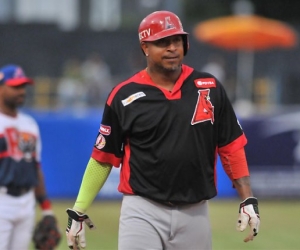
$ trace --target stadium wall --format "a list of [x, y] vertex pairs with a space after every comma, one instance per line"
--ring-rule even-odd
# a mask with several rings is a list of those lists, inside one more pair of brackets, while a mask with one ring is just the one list
[[[251, 176], [252, 187], [256, 195], [265, 198], [291, 198], [300, 197], [300, 185], [299, 181], [300, 173], [300, 142], [299, 138], [300, 126], [300, 112], [294, 112], [267, 116], [244, 119], [240, 120], [248, 139], [246, 150]], [[80, 111], [69, 110], [59, 111], [47, 111], [25, 110], [35, 117], [40, 126], [43, 143], [42, 160], [49, 196], [56, 198], [74, 198], [77, 194], [88, 161], [90, 156], [95, 139], [97, 135], [102, 113], [102, 109], [87, 109]], [[217, 178], [218, 192], [218, 198], [231, 198], [237, 196], [230, 181], [224, 172], [219, 160], [217, 166], [218, 180]], [[116, 191], [119, 180], [118, 168], [114, 168], [106, 183], [100, 193], [98, 198], [109, 199], [118, 199], [122, 196]]]

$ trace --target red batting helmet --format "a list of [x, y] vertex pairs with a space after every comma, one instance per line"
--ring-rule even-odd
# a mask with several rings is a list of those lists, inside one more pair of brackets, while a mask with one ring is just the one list
[[188, 34], [184, 31], [180, 20], [177, 15], [171, 12], [167, 11], [155, 11], [144, 18], [140, 24], [138, 32], [139, 32], [139, 38], [140, 42], [149, 42], [158, 40], [169, 36], [178, 35], [182, 35], [184, 43], [184, 55], [186, 55], [188, 48]]

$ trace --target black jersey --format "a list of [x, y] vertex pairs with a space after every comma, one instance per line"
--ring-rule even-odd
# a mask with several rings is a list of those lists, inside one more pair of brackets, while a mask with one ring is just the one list
[[217, 193], [216, 186], [216, 170], [217, 154], [219, 149], [229, 153], [242, 148], [246, 143], [246, 138], [237, 120], [235, 113], [222, 85], [211, 74], [198, 72], [186, 65], [182, 65], [182, 73], [171, 92], [156, 85], [144, 69], [126, 81], [121, 83], [114, 88], [107, 99], [97, 139], [93, 150], [92, 157], [100, 162], [109, 163], [117, 167], [122, 166], [119, 187], [119, 191], [126, 194], [137, 194], [158, 201], [188, 203], [193, 203], [214, 197]]

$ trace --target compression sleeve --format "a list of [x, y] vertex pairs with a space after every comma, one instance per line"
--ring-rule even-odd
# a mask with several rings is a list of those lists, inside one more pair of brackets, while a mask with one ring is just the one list
[[92, 158], [90, 158], [85, 171], [80, 188], [76, 201], [73, 208], [77, 211], [83, 213], [89, 208], [95, 198], [106, 181], [111, 171], [112, 167], [110, 164], [107, 164], [101, 163]]

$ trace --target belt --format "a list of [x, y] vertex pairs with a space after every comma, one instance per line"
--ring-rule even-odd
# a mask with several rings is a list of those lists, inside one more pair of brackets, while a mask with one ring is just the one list
[[2, 192], [7, 194], [13, 196], [17, 197], [27, 193], [31, 188], [32, 187], [24, 187], [8, 186], [4, 186], [0, 187], [0, 188]]
[[[184, 206], [192, 205], [198, 203], [198, 202], [194, 203], [178, 202], [163, 201], [154, 199], [151, 199], [147, 197], [141, 196], [143, 195], [139, 195], [144, 199], [147, 199], [148, 201], [158, 203], [158, 204], [173, 208], [177, 207]], [[123, 194], [128, 196], [130, 195], [137, 196], [136, 194]], [[200, 202], [202, 201], [198, 201]]]
[[184, 206], [191, 205], [190, 203], [176, 202], [163, 201], [159, 201], [159, 203], [166, 206], [170, 207], [174, 208], [172, 207]]

